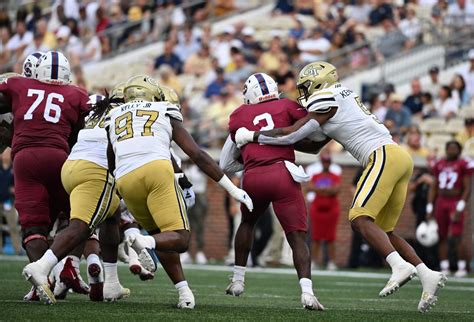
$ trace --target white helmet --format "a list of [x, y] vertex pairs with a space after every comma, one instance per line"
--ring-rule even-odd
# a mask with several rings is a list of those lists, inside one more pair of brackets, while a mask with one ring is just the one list
[[416, 237], [418, 241], [421, 245], [425, 247], [429, 247], [433, 246], [437, 243], [439, 239], [438, 230], [438, 226], [435, 220], [430, 220], [428, 221], [424, 221], [417, 227], [416, 232]]
[[61, 52], [55, 51], [49, 51], [41, 56], [36, 66], [36, 79], [43, 82], [59, 85], [63, 85], [71, 83], [71, 72], [69, 62], [65, 56]]
[[101, 101], [105, 98], [105, 96], [98, 94], [93, 94], [89, 96], [89, 99], [88, 104], [93, 105], [94, 105]]
[[23, 70], [22, 74], [23, 76], [28, 78], [32, 78], [36, 76], [35, 73], [36, 66], [39, 59], [44, 53], [40, 52], [35, 52], [27, 56], [23, 64]]
[[244, 104], [256, 104], [273, 99], [279, 99], [278, 86], [276, 82], [268, 75], [264, 73], [257, 73], [252, 75], [246, 80], [243, 93], [244, 95]]

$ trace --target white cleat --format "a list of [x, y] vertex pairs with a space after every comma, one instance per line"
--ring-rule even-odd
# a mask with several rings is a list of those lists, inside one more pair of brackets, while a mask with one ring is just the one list
[[314, 310], [323, 311], [325, 310], [324, 306], [319, 302], [315, 295], [308, 293], [302, 293], [301, 298], [301, 302], [303, 306], [303, 308], [310, 310]]
[[105, 282], [103, 288], [103, 297], [104, 301], [112, 302], [120, 299], [129, 297], [130, 295], [130, 289], [122, 287], [122, 285], [118, 282], [111, 283], [109, 282]]
[[436, 303], [438, 299], [438, 294], [441, 289], [445, 286], [447, 279], [446, 275], [440, 272], [432, 271], [431, 276], [427, 277], [426, 276], [422, 279], [423, 289], [422, 295], [418, 307], [418, 312], [424, 313], [428, 312]]
[[179, 298], [177, 306], [179, 309], [194, 309], [195, 305], [195, 299], [193, 294], [189, 287], [185, 287], [183, 288], [178, 290], [179, 296]]
[[126, 263], [130, 262], [129, 261], [129, 257], [127, 253], [125, 248], [127, 247], [125, 241], [121, 243], [120, 243], [118, 247], [118, 259], [123, 262]]
[[392, 294], [398, 290], [405, 284], [415, 277], [417, 275], [415, 267], [411, 263], [407, 263], [402, 265], [394, 270], [393, 271], [391, 276], [384, 288], [380, 291], [379, 296], [381, 297], [385, 297]]
[[26, 301], [38, 301], [40, 300], [35, 286], [32, 286], [29, 292], [24, 296], [23, 300]]
[[47, 277], [49, 272], [45, 272], [35, 261], [25, 266], [22, 273], [26, 280], [30, 282], [34, 286], [36, 287], [36, 291], [41, 301], [47, 304], [55, 304], [56, 302], [54, 295], [49, 286], [48, 277]]
[[150, 236], [144, 236], [139, 234], [135, 234], [128, 237], [127, 239], [127, 243], [129, 247], [133, 248], [138, 255], [138, 259], [142, 266], [147, 270], [151, 272], [156, 272], [157, 268], [158, 259], [156, 254], [154, 248], [150, 247], [150, 246], [146, 238]]
[[455, 272], [454, 277], [458, 278], [462, 278], [467, 276], [467, 270], [463, 269], [464, 270], [459, 270]]
[[239, 296], [244, 293], [244, 289], [245, 285], [243, 281], [234, 281], [230, 283], [226, 289], [226, 294], [234, 296]]

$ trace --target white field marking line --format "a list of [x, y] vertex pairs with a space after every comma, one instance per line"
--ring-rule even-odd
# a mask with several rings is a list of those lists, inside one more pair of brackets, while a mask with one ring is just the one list
[[[387, 273], [361, 272], [347, 271], [342, 270], [334, 271], [312, 270], [312, 274], [316, 279], [319, 277], [339, 277], [356, 278], [379, 279], [388, 279], [391, 275]], [[184, 264], [183, 269], [207, 271], [226, 272], [232, 274], [233, 266], [219, 265], [208, 265], [188, 264]], [[294, 268], [262, 268], [247, 268], [245, 272], [258, 273], [281, 274], [286, 275], [296, 275], [296, 272]], [[0, 261], [21, 261], [27, 263], [28, 261], [27, 256], [18, 256], [0, 255]], [[474, 283], [474, 278], [457, 278], [448, 276], [448, 283], [454, 282], [465, 283]], [[128, 267], [128, 264], [119, 262], [119, 266], [124, 266]]]

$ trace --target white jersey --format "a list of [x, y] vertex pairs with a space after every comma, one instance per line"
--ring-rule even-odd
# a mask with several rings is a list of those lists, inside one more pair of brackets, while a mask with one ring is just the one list
[[325, 123], [321, 127], [325, 135], [332, 138], [338, 142], [361, 163], [364, 167], [367, 165], [370, 154], [375, 150], [380, 147], [387, 144], [395, 144], [388, 130], [363, 104], [359, 96], [349, 89], [338, 83], [330, 87], [314, 93], [308, 100], [305, 106], [309, 112], [324, 113], [328, 111], [332, 107], [337, 107], [337, 113]]
[[178, 107], [168, 102], [150, 102], [134, 101], [122, 105], [110, 111], [106, 118], [106, 127], [109, 132], [109, 136], [115, 153], [115, 176], [117, 179], [147, 163], [156, 160], [171, 160], [170, 150], [170, 146], [172, 139], [172, 127], [170, 118], [178, 120], [182, 122], [183, 118]]
[[98, 119], [92, 119], [93, 113], [91, 111], [85, 120], [86, 125], [79, 133], [77, 142], [72, 149], [70, 154], [67, 160], [86, 160], [95, 163], [104, 168], [108, 168], [107, 154], [106, 154], [108, 142], [105, 127], [105, 117]]

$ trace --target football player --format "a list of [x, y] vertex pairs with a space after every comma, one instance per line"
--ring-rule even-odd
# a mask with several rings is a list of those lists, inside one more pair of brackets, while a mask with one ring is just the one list
[[[61, 53], [56, 51], [46, 52], [39, 60], [35, 73], [36, 78], [13, 77], [0, 84], [0, 91], [11, 107], [14, 118], [14, 125], [12, 149], [12, 157], [14, 161], [15, 191], [16, 197], [15, 206], [18, 211], [23, 234], [23, 244], [30, 261], [36, 261], [45, 253], [48, 248], [47, 236], [52, 224], [57, 216], [69, 216], [69, 198], [61, 183], [61, 168], [69, 153], [69, 146], [75, 139], [89, 108], [87, 103], [89, 99], [85, 90], [70, 84], [71, 74], [69, 63], [65, 56]], [[47, 279], [34, 283], [43, 285], [47, 284]]]
[[[243, 187], [254, 201], [255, 210], [251, 213], [247, 208], [241, 206], [242, 220], [235, 237], [235, 264], [232, 280], [225, 293], [235, 296], [241, 295], [244, 291], [245, 269], [252, 244], [254, 228], [258, 219], [272, 203], [276, 215], [285, 231], [286, 237], [293, 251], [293, 259], [301, 288], [301, 301], [304, 308], [312, 310], [325, 310], [314, 294], [311, 279], [311, 260], [309, 250], [306, 243], [307, 221], [307, 213], [306, 206], [300, 183], [309, 179], [303, 170], [294, 165], [295, 158], [293, 145], [279, 146], [250, 144], [243, 147], [241, 151], [244, 166]], [[257, 73], [250, 76], [245, 83], [244, 90], [244, 103], [230, 115], [229, 124], [230, 138], [234, 139], [236, 131], [243, 126], [256, 130], [267, 130], [291, 125], [299, 119], [305, 117], [307, 112], [296, 103], [287, 99], [279, 99], [278, 87], [275, 81], [269, 76], [263, 73]], [[233, 153], [227, 148], [231, 145], [228, 140], [222, 151], [221, 161]], [[222, 161], [220, 166], [226, 170], [229, 165]]]
[[465, 209], [470, 195], [471, 178], [473, 169], [469, 162], [461, 157], [462, 147], [460, 143], [456, 141], [448, 141], [445, 147], [446, 157], [436, 162], [433, 168], [433, 173], [435, 180], [430, 189], [428, 203], [426, 207], [427, 219], [435, 218], [438, 224], [438, 233], [440, 238], [439, 247], [440, 265], [443, 273], [449, 274], [448, 245], [448, 240], [452, 240], [456, 244], [458, 260], [458, 269], [454, 276], [459, 277], [464, 277], [467, 275], [466, 266], [466, 259], [462, 237], [464, 226]]
[[363, 104], [359, 96], [351, 90], [343, 86], [339, 81], [336, 68], [328, 63], [319, 61], [307, 65], [301, 70], [297, 82], [297, 87], [300, 93], [299, 102], [309, 113], [294, 124], [288, 127], [257, 131], [250, 131], [244, 128], [238, 130], [236, 134], [236, 142], [241, 145], [253, 141], [265, 144], [285, 145], [294, 143], [322, 129], [324, 134], [338, 142], [360, 162], [365, 169], [358, 183], [353, 202], [349, 214], [352, 228], [361, 234], [364, 238], [388, 263], [393, 271], [388, 282], [379, 295], [383, 297], [390, 295], [418, 274], [423, 286], [423, 291], [418, 307], [419, 312], [426, 312], [436, 303], [439, 290], [443, 287], [447, 279], [445, 274], [430, 270], [421, 260], [410, 245], [394, 232], [405, 201], [409, 181], [413, 171], [413, 161], [407, 152], [393, 141], [388, 130]]
[[[127, 244], [136, 251], [143, 266], [148, 270], [154, 272], [157, 264], [155, 250], [159, 252], [183, 252], [187, 250], [189, 242], [189, 227], [182, 193], [175, 181], [169, 146], [173, 139], [204, 172], [216, 181], [235, 198], [252, 208], [252, 202], [246, 192], [236, 187], [223, 173], [209, 155], [200, 149], [182, 125], [182, 117], [178, 107], [164, 100], [163, 92], [155, 80], [147, 76], [140, 75], [129, 79], [125, 85], [124, 94], [125, 104], [114, 109], [108, 114], [106, 123], [109, 139], [108, 153], [110, 170], [115, 174], [118, 189], [128, 208], [143, 228], [149, 232], [150, 236], [144, 236], [137, 234], [128, 237]], [[188, 293], [190, 298], [192, 294], [185, 280], [175, 285], [179, 294]], [[180, 302], [178, 307], [194, 309], [194, 301]], [[180, 267], [179, 256], [174, 264]]]

